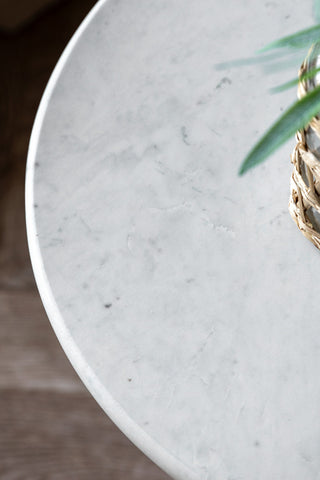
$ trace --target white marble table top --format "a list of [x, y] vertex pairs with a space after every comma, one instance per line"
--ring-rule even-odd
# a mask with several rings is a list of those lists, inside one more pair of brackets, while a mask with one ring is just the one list
[[240, 179], [236, 174], [241, 161], [251, 145], [282, 110], [295, 99], [295, 91], [272, 97], [267, 89], [292, 77], [296, 70], [267, 76], [256, 64], [220, 71], [215, 68], [217, 62], [250, 55], [269, 41], [312, 24], [312, 2], [296, 0], [224, 0], [112, 0], [99, 2], [74, 36], [52, 76], [41, 103], [31, 139], [26, 182], [27, 227], [34, 272], [45, 308], [66, 354], [94, 397], [127, 436], [176, 480], [320, 480], [320, 327], [318, 302], [320, 297], [320, 253], [301, 236], [288, 214], [291, 141], [263, 165]]

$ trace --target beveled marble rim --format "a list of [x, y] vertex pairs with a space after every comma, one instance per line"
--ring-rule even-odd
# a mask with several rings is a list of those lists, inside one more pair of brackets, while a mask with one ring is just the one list
[[104, 411], [110, 418], [129, 439], [161, 468], [171, 476], [177, 479], [186, 480], [196, 480], [196, 474], [160, 445], [142, 429], [139, 425], [135, 423], [106, 389], [86, 362], [81, 352], [63, 321], [63, 317], [55, 300], [45, 270], [37, 234], [34, 204], [34, 173], [39, 139], [43, 121], [45, 117], [52, 93], [63, 69], [79, 39], [90, 23], [102, 7], [109, 0], [99, 0], [82, 22], [67, 45], [52, 73], [41, 100], [32, 130], [28, 151], [25, 186], [25, 208], [28, 245], [35, 279], [40, 296], [48, 317], [59, 341], [73, 367], [84, 384]]

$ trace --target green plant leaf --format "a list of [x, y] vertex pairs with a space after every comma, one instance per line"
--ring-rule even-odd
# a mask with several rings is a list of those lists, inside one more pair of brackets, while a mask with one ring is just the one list
[[313, 9], [313, 14], [316, 22], [319, 23], [320, 23], [320, 0], [314, 0]]
[[307, 53], [308, 53], [307, 49], [295, 49], [291, 51], [292, 55], [288, 55], [284, 58], [280, 58], [276, 61], [262, 64], [262, 70], [266, 75], [270, 75], [290, 69], [292, 72], [292, 69], [297, 70], [297, 66], [300, 66], [306, 57]]
[[293, 87], [297, 86], [300, 81], [304, 81], [313, 78], [319, 71], [320, 73], [320, 67], [316, 68], [306, 72], [299, 78], [300, 77], [298, 77], [278, 86], [271, 89], [270, 90], [271, 93], [278, 93], [284, 91]]
[[292, 136], [293, 136], [296, 131], [306, 127], [306, 126], [313, 117], [317, 115], [320, 110], [320, 86], [318, 86], [304, 97], [293, 104], [276, 122], [265, 134], [258, 142], [248, 154], [244, 160], [239, 170], [239, 175], [241, 175], [253, 167], [261, 163]]
[[294, 34], [290, 35], [274, 41], [268, 44], [256, 53], [264, 53], [274, 49], [285, 48], [283, 47], [296, 48], [303, 48], [307, 47], [316, 42], [320, 40], [320, 24], [315, 25], [315, 26], [299, 31]]
[[280, 59], [279, 58], [279, 53], [268, 53], [270, 54], [241, 58], [233, 60], [227, 61], [222, 62], [215, 65], [215, 69], [218, 70], [222, 70], [235, 67], [240, 67], [248, 65], [253, 65]]

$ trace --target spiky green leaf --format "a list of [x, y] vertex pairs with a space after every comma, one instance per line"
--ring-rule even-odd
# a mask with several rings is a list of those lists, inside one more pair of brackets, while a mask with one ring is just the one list
[[293, 34], [274, 41], [268, 44], [264, 47], [260, 49], [257, 53], [264, 53], [274, 49], [285, 48], [303, 48], [307, 47], [316, 42], [320, 40], [320, 23], [314, 26], [297, 32]]
[[258, 142], [249, 153], [244, 160], [240, 168], [239, 172], [240, 176], [253, 167], [261, 163], [278, 148], [293, 136], [296, 131], [305, 127], [313, 117], [317, 115], [320, 110], [320, 86], [318, 86], [304, 97], [296, 102], [287, 110], [281, 116]]
[[300, 78], [298, 77], [278, 86], [271, 89], [270, 90], [271, 93], [278, 93], [294, 87], [297, 86], [300, 81], [304, 81], [310, 79], [312, 79], [319, 71], [320, 73], [320, 67], [316, 68], [306, 72], [305, 72]]

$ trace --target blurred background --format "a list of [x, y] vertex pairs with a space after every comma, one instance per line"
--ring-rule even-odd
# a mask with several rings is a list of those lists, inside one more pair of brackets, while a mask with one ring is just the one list
[[33, 122], [40, 99], [51, 72], [68, 41], [79, 24], [94, 4], [96, 0], [0, 0], [0, 96], [0, 303], [0, 480], [7, 480], [101, 480], [168, 480], [167, 476], [140, 452], [112, 423], [86, 390], [74, 372], [53, 333], [36, 290], [29, 259], [25, 229], [24, 206], [24, 178], [28, 144]]

